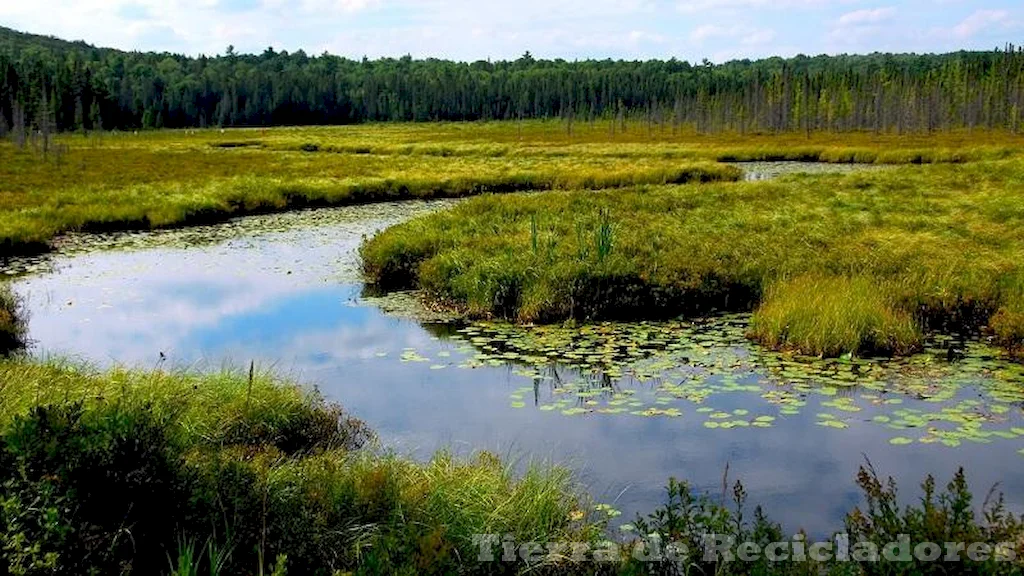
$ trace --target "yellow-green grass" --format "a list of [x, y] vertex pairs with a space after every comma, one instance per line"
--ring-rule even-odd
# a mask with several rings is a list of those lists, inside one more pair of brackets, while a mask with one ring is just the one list
[[[632, 318], [758, 308], [755, 334], [769, 344], [815, 354], [851, 352], [902, 352], [915, 348], [926, 328], [982, 328], [999, 309], [1019, 310], [1024, 257], [1024, 161], [1009, 160], [958, 164], [897, 167], [848, 175], [793, 176], [772, 182], [641, 187], [611, 192], [572, 191], [471, 199], [446, 212], [425, 216], [382, 232], [362, 246], [366, 278], [385, 287], [423, 288], [431, 298], [456, 306], [471, 316], [501, 316], [523, 322], [552, 321], [568, 318]], [[810, 274], [820, 279], [776, 283]], [[1006, 312], [996, 326], [1009, 326], [1012, 315]]]
[[742, 175], [736, 168], [705, 162], [684, 162], [668, 159], [642, 159], [638, 161], [600, 157], [545, 157], [525, 158], [463, 157], [448, 159], [425, 156], [394, 157], [210, 148], [203, 145], [192, 151], [99, 148], [71, 149], [58, 163], [54, 160], [43, 161], [30, 152], [11, 152], [15, 161], [7, 163], [0, 195], [0, 254], [40, 248], [56, 235], [66, 231], [162, 227], [219, 220], [236, 215], [310, 206], [336, 205], [417, 198], [452, 197], [481, 193], [560, 188], [604, 188], [638, 184], [737, 179]]
[[[33, 468], [23, 473], [3, 472], [16, 477], [5, 496], [6, 510], [32, 518], [32, 510], [19, 510], [20, 494], [47, 499], [53, 490], [73, 490], [51, 521], [67, 533], [55, 542], [51, 532], [33, 532], [31, 521], [22, 523], [30, 544], [34, 537], [43, 550], [25, 549], [28, 555], [58, 554], [58, 567], [75, 572], [86, 567], [106, 568], [109, 563], [164, 567], [183, 539], [210, 540], [233, 550], [229, 573], [252, 573], [261, 555], [269, 563], [278, 553], [287, 554], [295, 573], [329, 573], [360, 568], [367, 573], [415, 573], [416, 567], [432, 566], [445, 573], [475, 566], [474, 534], [513, 534], [519, 541], [594, 540], [604, 532], [572, 474], [563, 468], [539, 465], [519, 466], [485, 453], [462, 459], [442, 451], [426, 462], [418, 462], [377, 447], [365, 425], [309, 390], [268, 374], [221, 373], [203, 375], [177, 371], [99, 370], [67, 361], [19, 359], [0, 360], [0, 460], [26, 458], [35, 450], [61, 455], [52, 476], [34, 477], [34, 470], [46, 470], [46, 461], [32, 461]], [[103, 504], [125, 511], [110, 526], [90, 524], [89, 502], [76, 502], [74, 490], [88, 490], [90, 473], [138, 487], [136, 500]], [[175, 518], [148, 519], [137, 515], [167, 504], [148, 500], [150, 492], [182, 499], [172, 509]], [[117, 529], [132, 530], [137, 527], [131, 546], [120, 546]], [[94, 556], [76, 557], [92, 539], [104, 545]], [[135, 550], [163, 551], [159, 558], [132, 558]], [[9, 559], [22, 552], [13, 542], [1, 557]], [[147, 454], [159, 454], [162, 466], [145, 465]], [[159, 528], [142, 533], [141, 526], [156, 520]], [[139, 438], [122, 437], [124, 429], [141, 431]], [[81, 521], [91, 531], [79, 532]]]
[[1007, 132], [957, 132], [907, 136], [868, 133], [758, 134], [700, 135], [689, 129], [651, 128], [640, 122], [611, 130], [608, 122], [574, 122], [571, 132], [563, 121], [522, 122], [414, 124], [380, 124], [340, 127], [168, 131], [58, 136], [56, 150], [43, 159], [39, 152], [17, 150], [10, 142], [0, 143], [0, 256], [17, 251], [42, 250], [55, 235], [74, 230], [145, 228], [207, 222], [240, 214], [327, 204], [472, 194], [485, 191], [612, 186], [677, 182], [690, 178], [735, 179], [737, 172], [707, 164], [718, 160], [799, 160], [884, 163], [961, 162], [1006, 158], [1017, 155], [1024, 138]]
[[4, 283], [0, 283], [0, 356], [23, 346], [26, 329], [26, 325], [23, 308], [20, 298]]
[[1018, 290], [1008, 290], [1009, 295], [990, 321], [991, 328], [998, 343], [1004, 347], [1012, 354], [1019, 357], [1024, 356], [1024, 291]]
[[[330, 434], [329, 418], [318, 418], [318, 412], [341, 414], [339, 407], [326, 405], [317, 394], [264, 373], [254, 372], [251, 381], [247, 374], [228, 372], [203, 375], [178, 371], [141, 371], [115, 368], [108, 371], [102, 371], [80, 364], [58, 360], [39, 362], [17, 358], [0, 361], [0, 427], [6, 426], [16, 417], [25, 415], [36, 406], [67, 403], [82, 403], [86, 409], [111, 403], [151, 406], [160, 418], [167, 417], [175, 422], [175, 434], [188, 443], [200, 442], [218, 445], [232, 442], [234, 437], [264, 435], [270, 441], [281, 440], [286, 434]], [[334, 440], [352, 445], [363, 445], [369, 440], [369, 432], [359, 421], [351, 420], [337, 430], [342, 434]], [[301, 431], [303, 424], [310, 429], [306, 432]]]
[[789, 349], [796, 352], [835, 356], [857, 351], [869, 353], [908, 353], [914, 351], [922, 342], [921, 327], [909, 311], [899, 307], [892, 294], [893, 290], [882, 281], [865, 277], [833, 277], [810, 274], [769, 286], [753, 320], [750, 334], [769, 347]]

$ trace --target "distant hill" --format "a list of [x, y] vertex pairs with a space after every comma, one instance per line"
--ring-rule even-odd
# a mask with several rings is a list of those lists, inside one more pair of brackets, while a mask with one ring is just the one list
[[1024, 52], [1014, 47], [986, 52], [962, 52], [939, 55], [883, 54], [781, 58], [694, 64], [678, 60], [624, 61], [602, 60], [571, 61], [534, 59], [529, 53], [514, 61], [464, 63], [433, 59], [356, 60], [327, 55], [311, 57], [303, 52], [276, 52], [270, 49], [259, 55], [227, 54], [215, 57], [189, 57], [167, 53], [129, 52], [0, 28], [0, 133], [24, 124], [64, 130], [256, 125], [337, 124], [371, 121], [469, 120], [556, 117], [579, 120], [642, 118], [652, 123], [695, 126], [700, 130], [880, 130], [921, 131], [967, 127], [1019, 129], [1024, 101]]
[[107, 52], [114, 49], [97, 48], [82, 41], [69, 41], [50, 36], [46, 36], [20, 32], [12, 29], [0, 26], [0, 50], [9, 49], [19, 51], [29, 47], [34, 47], [38, 49], [58, 52], [71, 50]]

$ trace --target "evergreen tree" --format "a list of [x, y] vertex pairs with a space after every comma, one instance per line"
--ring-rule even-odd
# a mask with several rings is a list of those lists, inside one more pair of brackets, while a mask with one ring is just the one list
[[125, 52], [0, 29], [0, 117], [14, 134], [19, 122], [38, 125], [43, 111], [55, 130], [253, 125], [343, 124], [370, 121], [408, 121], [561, 118], [570, 136], [579, 122], [607, 121], [610, 135], [624, 133], [628, 120], [642, 120], [649, 135], [690, 126], [702, 132], [730, 131], [748, 132], [869, 130], [879, 132], [925, 132], [978, 127], [1020, 130], [1024, 105], [1024, 51], [1013, 46], [986, 52], [960, 52], [942, 55], [883, 54], [781, 58], [693, 64], [681, 61], [539, 60], [528, 52], [514, 61], [460, 63], [434, 59], [391, 58], [354, 60], [325, 54], [318, 56], [268, 49], [258, 55], [239, 54], [230, 45], [223, 56], [191, 58], [173, 54]]

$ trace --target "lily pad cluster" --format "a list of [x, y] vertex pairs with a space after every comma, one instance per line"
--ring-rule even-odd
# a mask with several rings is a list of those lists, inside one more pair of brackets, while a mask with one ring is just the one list
[[483, 321], [450, 330], [444, 337], [456, 345], [455, 354], [445, 365], [466, 369], [509, 367], [512, 374], [531, 382], [510, 394], [510, 407], [571, 416], [624, 416], [695, 419], [707, 430], [756, 429], [784, 425], [788, 418], [811, 417], [818, 426], [838, 431], [857, 426], [876, 426], [892, 431], [892, 445], [916, 443], [949, 446], [1023, 438], [1024, 366], [1009, 361], [979, 339], [960, 343], [963, 351], [955, 362], [948, 359], [948, 341], [934, 341], [922, 354], [897, 359], [844, 357], [837, 359], [806, 358], [768, 351], [747, 340], [748, 315], [734, 314], [692, 322], [676, 321], [528, 327]]

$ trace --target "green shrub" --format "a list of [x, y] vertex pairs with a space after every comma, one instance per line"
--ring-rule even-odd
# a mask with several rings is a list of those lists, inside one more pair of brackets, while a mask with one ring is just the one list
[[[900, 507], [896, 485], [892, 478], [883, 481], [870, 464], [861, 468], [856, 481], [864, 496], [863, 511], [859, 506], [846, 517], [846, 530], [851, 542], [871, 542], [881, 551], [883, 545], [905, 538], [909, 539], [911, 551], [918, 543], [929, 542], [943, 546], [947, 543], [962, 543], [966, 549], [956, 552], [957, 564], [944, 561], [949, 552], [943, 547], [941, 562], [862, 562], [858, 565], [863, 575], [938, 575], [951, 573], [984, 575], [1019, 574], [1024, 570], [1024, 525], [1018, 517], [1006, 510], [1002, 494], [991, 491], [978, 510], [979, 519], [963, 468], [959, 469], [943, 491], [938, 491], [934, 478], [929, 475], [921, 486], [923, 493], [917, 506]], [[975, 543], [988, 546], [990, 559], [977, 561], [966, 551]], [[1013, 561], [1008, 561], [1007, 551], [1013, 555]]]
[[172, 539], [183, 518], [186, 487], [180, 460], [181, 447], [175, 445], [167, 433], [168, 422], [145, 409], [132, 409], [116, 405], [86, 411], [78, 404], [38, 407], [26, 416], [18, 416], [2, 436], [3, 462], [0, 478], [5, 506], [0, 511], [0, 528], [4, 533], [7, 570], [15, 573], [23, 568], [28, 573], [158, 573], [165, 565], [164, 544]]
[[[776, 576], [817, 576], [932, 575], [955, 574], [982, 575], [1020, 574], [1024, 566], [1024, 523], [1005, 508], [1001, 494], [991, 493], [976, 514], [963, 469], [958, 471], [942, 493], [937, 490], [935, 480], [929, 475], [922, 485], [922, 497], [917, 505], [900, 507], [894, 480], [881, 480], [870, 464], [860, 468], [857, 481], [865, 502], [847, 515], [842, 535], [846, 557], [840, 557], [840, 548], [834, 536], [825, 550], [828, 559], [815, 558], [808, 552], [814, 541], [802, 533], [789, 538], [758, 506], [751, 517], [746, 516], [746, 492], [739, 481], [734, 485], [730, 499], [695, 493], [687, 483], [670, 479], [665, 503], [646, 517], [638, 516], [632, 526], [637, 537], [626, 547], [632, 555], [639, 550], [656, 561], [639, 562], [632, 557], [626, 560], [620, 574], [727, 576], [767, 575]], [[756, 553], [753, 562], [740, 561], [740, 543], [753, 543], [763, 552], [768, 543], [789, 542], [783, 560], [770, 561], [764, 553]], [[931, 542], [943, 548], [938, 560], [929, 562], [912, 554], [916, 545]], [[888, 559], [884, 552], [887, 545], [906, 541], [908, 558]], [[967, 552], [972, 544], [986, 546], [990, 558], [976, 561]], [[962, 544], [955, 561], [947, 560], [946, 542]], [[794, 543], [802, 543], [805, 559], [793, 559]]]

